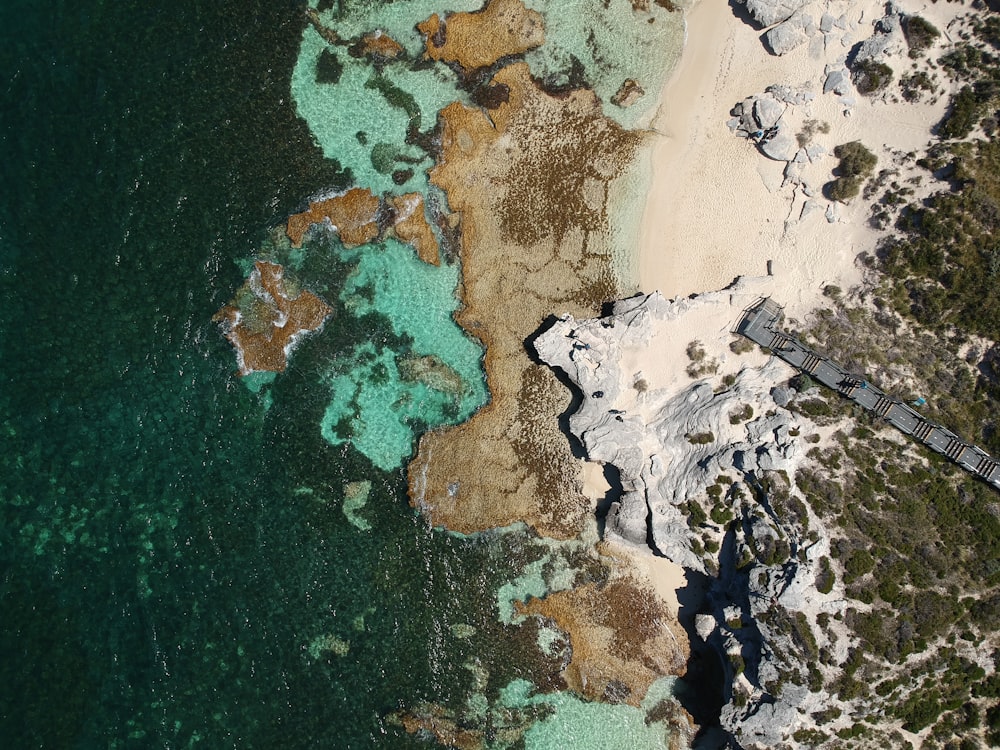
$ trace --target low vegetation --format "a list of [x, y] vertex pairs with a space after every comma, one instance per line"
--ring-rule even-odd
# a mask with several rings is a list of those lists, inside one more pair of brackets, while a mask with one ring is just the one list
[[877, 163], [877, 157], [858, 140], [839, 145], [834, 150], [834, 154], [840, 161], [834, 172], [836, 176], [835, 180], [827, 184], [826, 191], [831, 200], [846, 201], [858, 195], [864, 182], [870, 177]]
[[902, 18], [902, 27], [909, 50], [909, 57], [916, 58], [922, 56], [934, 43], [940, 36], [938, 29], [925, 19], [919, 16], [907, 15]]
[[856, 64], [851, 68], [852, 80], [859, 93], [863, 95], [873, 95], [886, 89], [893, 80], [893, 70], [886, 64], [869, 59]]

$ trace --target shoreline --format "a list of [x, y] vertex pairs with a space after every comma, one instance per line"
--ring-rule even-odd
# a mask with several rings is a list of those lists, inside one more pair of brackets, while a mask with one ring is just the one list
[[[846, 40], [870, 36], [872, 21], [883, 13], [880, 2], [868, 0], [860, 4], [830, 3], [829, 8], [844, 12], [851, 29], [844, 32], [844, 44], [831, 35], [823, 46], [805, 44], [780, 57], [767, 51], [757, 31], [736, 15], [728, 3], [700, 0], [686, 14], [686, 42], [679, 63], [663, 87], [649, 126], [656, 134], [647, 156], [652, 173], [638, 234], [637, 286], [645, 294], [659, 289], [668, 299], [722, 289], [739, 277], [766, 277], [765, 292], [781, 299], [792, 315], [804, 315], [821, 304], [823, 287], [831, 284], [847, 289], [861, 283], [863, 275], [855, 260], [859, 253], [873, 250], [882, 233], [866, 224], [869, 201], [859, 198], [848, 204], [831, 202], [822, 195], [822, 186], [833, 178], [835, 145], [859, 139], [879, 156], [879, 168], [893, 168], [892, 153], [923, 147], [931, 138], [928, 126], [943, 116], [946, 97], [935, 103], [890, 102], [883, 97], [842, 96], [822, 92], [826, 66], [842, 62], [847, 53]], [[824, 153], [801, 170], [801, 185], [785, 179], [786, 162], [769, 159], [748, 141], [733, 134], [727, 126], [734, 105], [776, 83], [811, 93], [812, 101], [788, 109], [787, 121], [800, 130], [809, 119], [823, 124], [826, 130], [811, 139]], [[905, 9], [928, 15], [936, 23], [947, 11], [908, 1]]]

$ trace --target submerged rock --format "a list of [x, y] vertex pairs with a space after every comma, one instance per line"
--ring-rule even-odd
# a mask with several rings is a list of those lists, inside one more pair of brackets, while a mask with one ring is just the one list
[[422, 383], [435, 390], [456, 395], [460, 395], [465, 389], [465, 383], [457, 372], [435, 355], [405, 357], [397, 361], [401, 377], [405, 380]]

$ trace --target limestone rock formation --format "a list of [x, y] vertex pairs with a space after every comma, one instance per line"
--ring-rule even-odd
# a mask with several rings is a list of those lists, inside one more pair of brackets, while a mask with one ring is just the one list
[[777, 747], [796, 730], [811, 725], [809, 716], [836, 699], [823, 690], [800, 687], [813, 682], [818, 648], [828, 642], [817, 624], [818, 614], [838, 611], [836, 593], [822, 594], [814, 586], [822, 557], [829, 554], [830, 538], [808, 506], [795, 498], [791, 480], [804, 453], [799, 436], [812, 425], [777, 405], [795, 398], [788, 390], [773, 387], [788, 377], [782, 365], [773, 360], [761, 367], [746, 367], [720, 385], [702, 379], [685, 384], [644, 368], [653, 350], [666, 360], [685, 345], [670, 337], [684, 334], [683, 316], [718, 306], [729, 307], [737, 317], [746, 291], [739, 283], [725, 292], [669, 302], [657, 293], [619, 301], [605, 318], [581, 320], [565, 314], [534, 342], [541, 360], [564, 371], [582, 395], [579, 407], [569, 420], [570, 430], [582, 441], [589, 460], [612, 464], [619, 470], [622, 493], [607, 514], [604, 536], [645, 545], [647, 538], [658, 552], [689, 569], [712, 576], [709, 595], [695, 622], [697, 634], [729, 664], [726, 685], [730, 699], [722, 714], [722, 723], [744, 747]]
[[745, 5], [750, 15], [763, 27], [768, 27], [786, 20], [792, 16], [799, 9], [809, 4], [810, 0], [737, 0]]
[[780, 56], [786, 54], [804, 43], [817, 32], [817, 26], [812, 16], [800, 9], [786, 20], [771, 29], [764, 35], [765, 41], [773, 53]]
[[539, 46], [544, 42], [544, 28], [542, 16], [537, 12], [526, 8], [522, 0], [491, 0], [482, 11], [453, 13], [442, 19], [436, 13], [416, 27], [426, 37], [426, 53], [432, 60], [456, 63], [467, 71], [490, 66], [504, 57], [523, 53]]
[[886, 15], [876, 22], [872, 36], [862, 42], [853, 56], [852, 64], [856, 65], [868, 61], [881, 62], [886, 58], [904, 54], [907, 48], [906, 40], [902, 26], [903, 12], [893, 3], [888, 3]]
[[332, 310], [314, 294], [300, 289], [284, 276], [284, 269], [279, 265], [258, 260], [246, 282], [237, 292], [233, 300], [218, 311], [213, 317], [213, 321], [220, 323], [226, 336], [236, 349], [240, 376], [259, 371], [283, 372], [287, 365], [287, 359], [296, 341], [305, 333], [318, 329]]

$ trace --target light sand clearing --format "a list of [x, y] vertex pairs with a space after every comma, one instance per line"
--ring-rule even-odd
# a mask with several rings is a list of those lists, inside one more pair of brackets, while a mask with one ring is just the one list
[[[803, 45], [781, 58], [768, 54], [759, 38], [761, 33], [737, 18], [724, 0], [701, 0], [688, 14], [688, 42], [677, 69], [663, 90], [651, 127], [661, 134], [652, 148], [653, 175], [640, 232], [639, 282], [643, 291], [661, 290], [668, 298], [722, 288], [739, 275], [765, 276], [770, 260], [774, 274], [767, 292], [786, 304], [790, 313], [803, 314], [821, 303], [821, 289], [829, 283], [848, 288], [862, 279], [854, 260], [861, 251], [873, 251], [879, 234], [865, 224], [869, 208], [859, 199], [849, 206], [836, 205], [839, 221], [828, 224], [823, 212], [828, 204], [820, 191], [836, 164], [833, 146], [859, 139], [880, 157], [879, 168], [891, 166], [890, 149], [908, 151], [926, 144], [931, 139], [929, 128], [944, 113], [945, 97], [935, 105], [891, 104], [858, 97], [848, 117], [839, 96], [821, 93], [827, 63], [843, 60], [852, 43], [871, 36], [872, 22], [884, 13], [879, 1], [817, 3], [809, 8], [816, 19], [826, 10], [836, 17], [845, 12], [856, 28], [842, 42]], [[782, 186], [785, 163], [768, 160], [751, 143], [732, 134], [726, 126], [733, 105], [775, 83], [807, 88], [817, 94], [814, 102], [792, 108], [788, 115], [797, 125], [809, 118], [829, 123], [831, 131], [812, 138], [830, 153], [808, 167], [805, 175], [820, 209], [798, 221], [807, 198], [800, 187]], [[958, 10], [904, 2], [904, 10], [926, 16], [942, 30]], [[908, 60], [892, 59], [897, 71], [905, 71]]]

